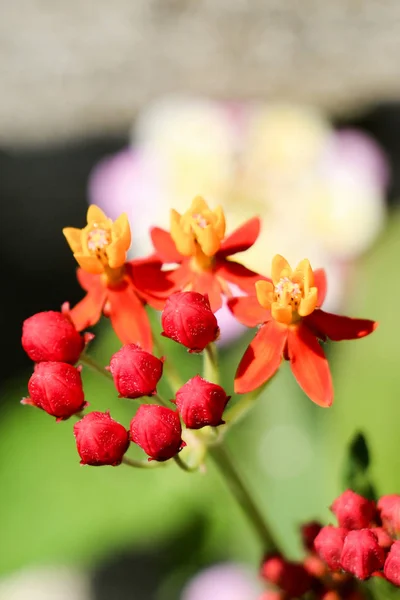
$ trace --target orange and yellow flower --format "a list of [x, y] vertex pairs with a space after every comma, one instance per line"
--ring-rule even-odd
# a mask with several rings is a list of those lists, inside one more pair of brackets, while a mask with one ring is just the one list
[[282, 256], [276, 255], [272, 262], [272, 281], [258, 281], [255, 286], [257, 293], [247, 297], [232, 298], [228, 303], [233, 313], [239, 321], [250, 327], [262, 324], [255, 337], [247, 349], [238, 367], [235, 378], [235, 391], [241, 394], [254, 390], [270, 379], [277, 371], [283, 358], [290, 361], [292, 371], [301, 388], [318, 405], [326, 407], [333, 403], [333, 387], [329, 365], [319, 341], [329, 339], [335, 341], [361, 338], [375, 331], [377, 323], [371, 320], [350, 318], [325, 312], [321, 309], [326, 293], [326, 279], [324, 270], [313, 271], [308, 260], [302, 260], [294, 271]]
[[214, 312], [222, 306], [222, 295], [233, 297], [229, 285], [234, 284], [247, 293], [254, 292], [254, 284], [262, 277], [236, 261], [228, 259], [232, 255], [246, 250], [254, 244], [260, 232], [260, 221], [257, 217], [249, 220], [230, 235], [225, 237], [226, 224], [224, 214], [221, 206], [212, 211], [202, 197], [196, 197], [192, 202], [189, 210], [182, 215], [175, 210], [171, 210], [171, 220], [170, 233], [157, 227], [150, 230], [156, 257], [164, 263], [173, 263], [179, 265], [170, 273], [176, 289], [183, 291], [194, 291], [208, 295], [211, 307]]
[[80, 302], [68, 312], [74, 324], [79, 331], [97, 323], [103, 313], [108, 316], [117, 335], [123, 343], [137, 343], [147, 350], [151, 350], [152, 344], [151, 328], [144, 306], [146, 301], [155, 308], [161, 309], [172, 285], [168, 280], [166, 274], [161, 271], [161, 262], [154, 259], [127, 261], [127, 252], [131, 243], [131, 233], [127, 217], [124, 213], [113, 222], [96, 205], [91, 205], [87, 212], [87, 225], [82, 229], [67, 227], [62, 230], [80, 267], [77, 273], [78, 281], [87, 294]]

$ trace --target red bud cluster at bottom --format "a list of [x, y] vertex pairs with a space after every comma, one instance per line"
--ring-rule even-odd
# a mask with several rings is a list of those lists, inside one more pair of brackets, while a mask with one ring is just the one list
[[377, 576], [385, 579], [395, 586], [400, 587], [400, 540], [395, 539], [395, 535], [400, 507], [400, 495], [383, 496], [377, 504], [347, 489], [330, 507], [337, 517], [340, 527], [330, 525], [323, 527], [316, 521], [304, 524], [301, 529], [303, 544], [307, 554], [302, 562], [294, 563], [279, 555], [268, 556], [261, 566], [261, 574], [271, 587], [259, 600], [294, 600], [306, 594], [307, 600], [368, 600], [358, 582]]

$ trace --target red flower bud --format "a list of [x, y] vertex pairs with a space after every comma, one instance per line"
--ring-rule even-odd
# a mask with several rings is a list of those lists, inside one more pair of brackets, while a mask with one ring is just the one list
[[363, 529], [361, 530], [354, 530], [349, 532], [345, 539], [340, 560], [343, 569], [360, 579], [364, 580], [370, 577], [374, 572], [379, 570], [383, 567], [385, 559], [385, 552], [379, 545], [376, 535], [370, 529]]
[[109, 465], [116, 466], [120, 464], [124, 455], [128, 448], [130, 442], [128, 431], [119, 423], [111, 418], [109, 411], [104, 413], [100, 412], [92, 412], [84, 416], [79, 422], [74, 425], [74, 435], [76, 439], [77, 450], [81, 459], [81, 464], [96, 466]]
[[267, 580], [280, 588], [291, 597], [299, 597], [306, 593], [311, 587], [312, 583], [312, 579], [302, 564], [287, 561], [279, 555], [272, 555], [266, 557], [261, 567], [261, 576]]
[[314, 540], [314, 547], [317, 553], [333, 571], [341, 569], [340, 559], [345, 538], [348, 533], [348, 529], [333, 527], [335, 526], [325, 526], [321, 530]]
[[337, 518], [339, 526], [348, 529], [360, 529], [367, 528], [370, 524], [374, 517], [376, 512], [376, 507], [374, 502], [367, 499], [349, 489], [340, 495], [332, 504], [331, 509]]
[[379, 544], [381, 548], [388, 550], [390, 547], [394, 541], [390, 536], [386, 529], [382, 527], [374, 527], [376, 528], [371, 528], [371, 530], [376, 536]]
[[263, 593], [258, 599], [259, 600], [287, 600], [287, 596], [283, 592], [272, 590], [268, 590]]
[[303, 544], [306, 550], [313, 551], [314, 549], [314, 541], [316, 537], [322, 528], [322, 526], [319, 522], [315, 521], [310, 522], [306, 523], [301, 526], [301, 536]]
[[150, 458], [159, 461], [164, 461], [169, 459], [176, 455], [186, 444], [181, 437], [182, 432], [179, 414], [173, 410], [159, 405], [141, 405], [131, 422], [130, 427], [131, 440], [138, 445], [148, 454]]
[[117, 352], [112, 356], [109, 369], [113, 377], [115, 386], [121, 397], [130, 398], [134, 399], [144, 396], [150, 396], [156, 394], [156, 386], [162, 375], [163, 369], [163, 361], [148, 352], [144, 351], [136, 344], [132, 343], [125, 345]]
[[303, 562], [304, 567], [309, 574], [310, 575], [317, 579], [322, 579], [326, 574], [328, 570], [327, 564], [319, 557], [315, 555], [306, 556]]
[[387, 580], [396, 586], [400, 587], [400, 540], [394, 542], [387, 556], [384, 567], [384, 574]]
[[199, 429], [205, 426], [217, 426], [223, 424], [222, 417], [226, 404], [230, 398], [221, 386], [209, 382], [198, 375], [191, 379], [176, 392], [176, 405], [183, 420], [187, 427], [191, 429]]
[[34, 371], [28, 383], [28, 389], [30, 397], [22, 400], [22, 404], [29, 404], [34, 405], [60, 420], [68, 419], [72, 415], [81, 411], [86, 404], [84, 397], [82, 382], [80, 374], [80, 370], [67, 363], [61, 362], [42, 362], [35, 365]]
[[382, 522], [383, 526], [388, 530], [391, 535], [400, 535], [400, 494], [393, 494], [391, 495], [382, 496], [379, 500], [377, 505], [378, 509]]
[[162, 314], [161, 321], [163, 329], [162, 335], [171, 339], [189, 348], [190, 352], [201, 352], [210, 343], [216, 340], [219, 334], [219, 328], [216, 318], [211, 310], [209, 301], [207, 297], [197, 292], [179, 292], [171, 295], [167, 300]]
[[24, 321], [21, 341], [24, 349], [31, 360], [35, 362], [50, 361], [56, 361], [74, 364], [77, 362], [84, 347], [85, 341], [84, 337], [80, 335], [67, 315], [53, 311], [48, 311], [35, 314]]

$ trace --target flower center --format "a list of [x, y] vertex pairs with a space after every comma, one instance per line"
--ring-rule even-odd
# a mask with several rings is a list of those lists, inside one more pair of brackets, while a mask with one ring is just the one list
[[204, 215], [197, 213], [193, 214], [192, 215], [192, 219], [194, 220], [195, 224], [199, 226], [202, 229], [206, 228], [210, 223], [209, 222]]
[[94, 223], [93, 228], [88, 232], [87, 239], [87, 246], [90, 252], [96, 254], [110, 244], [111, 240], [110, 232]]
[[292, 281], [289, 277], [284, 277], [279, 280], [274, 289], [274, 301], [285, 307], [290, 305], [296, 311], [304, 295], [301, 285]]

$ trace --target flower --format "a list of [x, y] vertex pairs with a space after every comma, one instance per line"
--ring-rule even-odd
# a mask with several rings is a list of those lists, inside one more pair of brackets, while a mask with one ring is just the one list
[[83, 417], [79, 422], [74, 425], [74, 435], [76, 439], [77, 450], [81, 459], [81, 464], [96, 466], [110, 465], [115, 466], [119, 465], [122, 461], [123, 456], [127, 450], [130, 442], [128, 431], [118, 422], [112, 419], [109, 412], [91, 412]]
[[332, 504], [331, 509], [338, 521], [340, 527], [348, 529], [362, 529], [369, 526], [375, 515], [376, 511], [376, 507], [375, 503], [349, 489], [348, 489], [339, 496]]
[[334, 341], [362, 338], [376, 329], [377, 323], [363, 319], [354, 319], [325, 312], [320, 309], [326, 295], [326, 278], [323, 270], [313, 271], [308, 260], [304, 258], [293, 271], [288, 262], [281, 255], [276, 255], [272, 262], [272, 282], [263, 280], [256, 283], [256, 295], [231, 299], [228, 303], [234, 315], [244, 324], [251, 327], [262, 324], [241, 360], [236, 373], [234, 390], [238, 393], [245, 393], [256, 389], [272, 377], [280, 366], [282, 357], [290, 361], [292, 371], [300, 386], [313, 402], [325, 407], [331, 405], [333, 400], [333, 387], [328, 363], [319, 341], [324, 341], [328, 338]]
[[156, 386], [162, 375], [163, 369], [163, 360], [143, 350], [137, 344], [126, 344], [111, 357], [109, 369], [113, 377], [115, 386], [121, 398], [122, 397], [135, 399], [143, 396], [153, 396], [156, 392]]
[[161, 308], [171, 285], [167, 280], [167, 276], [161, 270], [161, 263], [155, 260], [139, 260], [126, 262], [126, 254], [131, 242], [130, 229], [126, 214], [122, 214], [113, 223], [96, 205], [91, 205], [87, 212], [87, 225], [82, 229], [68, 227], [62, 230], [80, 267], [77, 273], [79, 283], [87, 293], [83, 300], [70, 310], [68, 306], [64, 309], [79, 331], [98, 322], [102, 313], [109, 317], [116, 333], [123, 343], [137, 343], [147, 350], [151, 350], [152, 345], [151, 330], [144, 304], [148, 302], [156, 308]]
[[222, 307], [221, 293], [228, 297], [232, 296], [229, 286], [230, 282], [246, 292], [253, 292], [255, 282], [262, 277], [239, 263], [228, 259], [231, 255], [244, 251], [252, 246], [257, 239], [260, 229], [260, 221], [257, 217], [249, 220], [229, 236], [225, 237], [225, 219], [223, 211], [219, 205], [213, 212], [202, 197], [198, 196], [193, 200], [189, 209], [182, 215], [175, 210], [171, 210], [171, 222], [170, 233], [158, 227], [151, 228], [151, 235], [155, 251], [155, 258], [167, 264], [175, 263], [179, 266], [169, 273], [178, 290], [188, 291], [189, 290], [208, 295], [213, 313]]
[[163, 329], [162, 335], [175, 341], [183, 345], [188, 348], [190, 352], [201, 352], [210, 343], [216, 340], [219, 335], [219, 328], [216, 318], [211, 310], [208, 297], [196, 292], [180, 292], [172, 294], [166, 302], [161, 317], [161, 322]]
[[176, 393], [175, 402], [183, 421], [188, 428], [193, 429], [199, 429], [205, 426], [217, 426], [223, 424], [222, 417], [225, 407], [230, 398], [222, 387], [216, 384], [209, 382], [197, 375], [184, 384]]
[[323, 526], [317, 521], [311, 521], [306, 523], [301, 526], [301, 535], [302, 541], [304, 548], [310, 551], [314, 551], [314, 541], [316, 537], [321, 530]]
[[350, 530], [345, 539], [340, 559], [341, 567], [349, 573], [351, 573], [358, 578], [364, 580], [368, 578], [375, 572], [383, 568], [385, 560], [385, 552], [379, 545], [376, 535], [369, 529]]
[[314, 540], [314, 547], [319, 557], [334, 571], [340, 570], [341, 566], [340, 559], [345, 539], [348, 533], [347, 529], [335, 527], [330, 525], [322, 528]]
[[288, 561], [279, 555], [272, 555], [265, 558], [261, 567], [261, 576], [268, 581], [279, 587], [291, 598], [296, 598], [301, 596], [311, 589], [312, 579], [302, 564], [294, 562]]
[[36, 364], [34, 372], [29, 380], [28, 385], [29, 397], [22, 400], [22, 404], [30, 404], [38, 407], [46, 412], [50, 415], [56, 417], [57, 421], [64, 420], [81, 411], [86, 405], [80, 372], [80, 369], [63, 362], [41, 362]]
[[395, 541], [391, 547], [390, 551], [387, 556], [385, 561], [384, 568], [384, 573], [387, 580], [396, 586], [400, 587], [400, 541]]
[[258, 600], [261, 589], [260, 583], [253, 572], [243, 565], [232, 563], [220, 563], [205, 568], [188, 581], [183, 590], [181, 596], [181, 600]]
[[141, 405], [138, 410], [130, 425], [130, 434], [131, 440], [142, 448], [149, 456], [149, 460], [165, 461], [176, 455], [186, 444], [181, 438], [182, 430], [179, 415], [176, 411], [165, 407], [152, 404], [154, 405]]
[[35, 362], [50, 361], [58, 361], [73, 364], [77, 362], [89, 336], [81, 336], [67, 315], [54, 311], [45, 311], [33, 315], [23, 322], [22, 337], [21, 339], [22, 345], [29, 358]]

